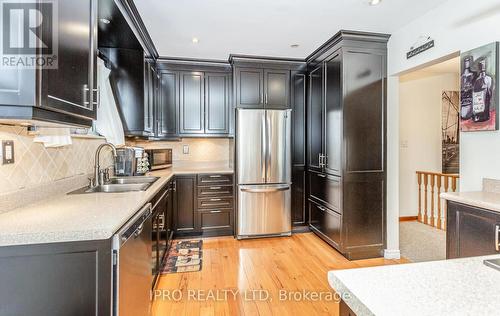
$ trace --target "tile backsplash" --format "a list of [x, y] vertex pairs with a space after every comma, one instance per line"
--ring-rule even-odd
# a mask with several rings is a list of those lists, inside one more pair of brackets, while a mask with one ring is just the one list
[[[127, 145], [144, 147], [145, 149], [156, 148], [172, 148], [173, 161], [190, 161], [194, 162], [213, 161], [227, 161], [231, 164], [233, 159], [234, 145], [234, 140], [226, 138], [184, 138], [180, 141], [149, 141], [131, 140], [127, 142]], [[183, 149], [184, 145], [189, 146], [189, 154], [183, 154]]]
[[[3, 140], [14, 140], [14, 156], [15, 160], [14, 164], [6, 165], [0, 165], [0, 194], [15, 192], [25, 189], [51, 183], [59, 180], [93, 173], [94, 154], [97, 147], [104, 142], [104, 139], [98, 138], [88, 138], [72, 137], [73, 144], [68, 146], [57, 148], [45, 148], [42, 144], [33, 142], [33, 137], [28, 134], [26, 127], [0, 125], [0, 142]], [[107, 166], [112, 164], [112, 158], [108, 154], [105, 159], [103, 154], [102, 166]]]

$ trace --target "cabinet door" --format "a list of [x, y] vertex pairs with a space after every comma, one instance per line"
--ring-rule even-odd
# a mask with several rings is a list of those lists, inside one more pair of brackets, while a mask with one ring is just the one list
[[339, 250], [341, 243], [341, 238], [342, 216], [335, 212], [314, 202], [309, 201], [310, 226], [315, 233], [316, 233], [330, 244]]
[[265, 90], [264, 99], [266, 108], [277, 109], [285, 109], [290, 108], [290, 71], [286, 70], [264, 70], [264, 82]]
[[461, 258], [497, 254], [500, 252], [496, 250], [495, 244], [498, 239], [497, 227], [500, 227], [500, 216], [496, 213], [489, 211], [452, 202], [448, 202], [447, 245], [447, 259]]
[[146, 133], [153, 134], [154, 132], [154, 113], [156, 98], [155, 94], [157, 86], [157, 80], [158, 82], [157, 74], [155, 70], [153, 65], [149, 62], [145, 62], [144, 75], [145, 82], [144, 91], [144, 130]]
[[292, 173], [292, 198], [291, 202], [292, 214], [292, 221], [293, 225], [297, 226], [302, 225], [306, 225], [307, 219], [305, 209], [305, 180], [306, 182], [305, 174], [306, 174], [303, 167], [294, 167]]
[[230, 76], [228, 74], [220, 73], [205, 73], [205, 134], [229, 134], [229, 115], [230, 111], [229, 94], [229, 80]]
[[304, 167], [306, 163], [305, 151], [306, 141], [305, 139], [306, 135], [306, 75], [303, 73], [294, 72], [292, 75], [292, 162], [293, 166], [300, 166]]
[[179, 134], [203, 134], [205, 130], [204, 107], [204, 74], [201, 72], [180, 72], [180, 93], [179, 116]]
[[324, 205], [338, 213], [342, 214], [342, 205], [341, 201], [342, 191], [342, 187], [341, 178], [327, 175], [322, 173], [313, 172], [309, 172], [309, 194], [311, 199], [319, 203]]
[[385, 76], [386, 69], [385, 53], [368, 50], [355, 51], [351, 50], [342, 53], [343, 65], [343, 84], [345, 88], [343, 100], [343, 111], [345, 154], [345, 172], [383, 172], [385, 168]]
[[320, 155], [322, 154], [323, 142], [323, 69], [321, 65], [310, 73], [309, 84], [310, 98], [307, 115], [308, 117], [308, 166], [310, 170], [322, 171], [322, 167], [320, 164]]
[[263, 69], [247, 68], [236, 68], [236, 106], [243, 108], [264, 108], [264, 73]]
[[325, 164], [324, 168], [325, 172], [334, 175], [341, 176], [342, 164], [342, 79], [341, 54], [338, 54], [326, 62], [325, 85], [326, 86], [325, 113], [324, 121], [325, 126], [324, 130], [325, 156]]
[[196, 191], [196, 175], [188, 176], [180, 176], [176, 177], [176, 193], [177, 207], [175, 212], [176, 233], [188, 232], [196, 231], [195, 214], [196, 206], [197, 202]]
[[156, 133], [158, 137], [177, 135], [177, 121], [176, 117], [179, 100], [179, 77], [178, 73], [174, 72], [162, 71], [160, 77], [160, 90], [156, 113], [157, 124]]
[[[97, 106], [97, 80], [95, 68], [96, 60], [97, 39], [96, 35], [97, 5], [97, 0], [82, 0], [78, 1], [58, 1], [57, 5], [58, 11], [58, 34], [58, 49], [57, 53], [58, 67], [54, 69], [44, 69], [41, 73], [41, 106], [89, 118], [95, 119]], [[67, 27], [72, 24], [79, 27]]]

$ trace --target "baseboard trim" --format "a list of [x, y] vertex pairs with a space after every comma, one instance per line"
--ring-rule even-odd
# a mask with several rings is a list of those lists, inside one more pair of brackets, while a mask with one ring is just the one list
[[417, 221], [418, 220], [418, 216], [402, 216], [404, 217], [399, 217], [399, 222], [413, 221]]
[[401, 257], [400, 250], [396, 250], [386, 249], [384, 251], [384, 258], [387, 259], [401, 259]]

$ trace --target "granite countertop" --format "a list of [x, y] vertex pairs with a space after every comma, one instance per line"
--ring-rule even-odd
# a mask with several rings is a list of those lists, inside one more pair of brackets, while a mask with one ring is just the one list
[[141, 192], [113, 193], [98, 193], [75, 195], [61, 194], [42, 201], [8, 211], [0, 214], [0, 246], [7, 246], [92, 240], [99, 240], [108, 239], [132, 217], [176, 174], [219, 173], [232, 173], [233, 171], [226, 163], [184, 163], [174, 164], [173, 168], [151, 172], [151, 175], [161, 177], [147, 191]]
[[464, 192], [442, 193], [441, 198], [459, 203], [465, 204], [494, 211], [500, 213], [500, 193], [484, 191], [477, 191], [473, 192]]
[[497, 315], [500, 310], [500, 272], [483, 264], [484, 259], [498, 259], [500, 255], [449, 260], [357, 269], [330, 271], [328, 275], [329, 283], [339, 294], [349, 297], [345, 302], [358, 316], [373, 315], [393, 316], [406, 315], [431, 316], [440, 315]]

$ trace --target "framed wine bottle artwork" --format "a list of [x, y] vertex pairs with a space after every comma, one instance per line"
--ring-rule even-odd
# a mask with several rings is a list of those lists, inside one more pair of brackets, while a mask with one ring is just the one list
[[465, 52], [461, 54], [460, 95], [460, 128], [462, 132], [477, 131], [493, 131], [498, 130], [499, 126], [498, 109], [499, 103], [499, 89], [498, 85], [499, 81], [499, 43], [496, 42]]

